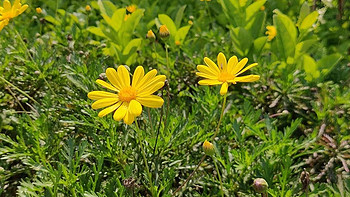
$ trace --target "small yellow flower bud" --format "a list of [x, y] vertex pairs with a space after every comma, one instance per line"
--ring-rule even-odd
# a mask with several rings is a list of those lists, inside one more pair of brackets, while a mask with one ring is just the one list
[[178, 40], [176, 40], [175, 43], [176, 46], [180, 46], [181, 44], [182, 43]]
[[268, 183], [264, 180], [266, 179], [260, 178], [256, 178], [254, 181], [253, 186], [254, 190], [259, 193], [264, 193], [266, 192], [268, 188]]
[[203, 144], [203, 149], [205, 153], [205, 154], [210, 156], [214, 154], [215, 153], [214, 146], [213, 144], [206, 140], [205, 141]]
[[152, 30], [149, 30], [147, 33], [146, 38], [151, 39], [149, 40], [153, 41], [157, 38], [156, 37]]
[[161, 25], [163, 26], [160, 26], [159, 30], [159, 34], [162, 39], [165, 39], [169, 37], [170, 35], [170, 33], [166, 25]]
[[91, 9], [90, 5], [86, 5], [85, 10], [87, 11], [91, 11]]
[[189, 25], [193, 25], [193, 21], [191, 20], [189, 20], [188, 23]]
[[39, 6], [37, 9], [36, 7], [36, 12], [39, 14], [43, 13], [42, 12], [42, 10]]
[[137, 6], [133, 4], [131, 5], [126, 7], [126, 9], [129, 13], [133, 13], [137, 8]]
[[266, 10], [265, 9], [265, 6], [261, 6], [260, 9], [262, 11]]
[[266, 28], [267, 30], [265, 34], [268, 35], [268, 40], [270, 41], [277, 35], [277, 31], [275, 27], [273, 26], [267, 26]]

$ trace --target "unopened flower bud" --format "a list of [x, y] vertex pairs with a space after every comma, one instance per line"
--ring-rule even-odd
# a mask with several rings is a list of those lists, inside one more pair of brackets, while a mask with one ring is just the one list
[[300, 179], [303, 186], [303, 190], [306, 190], [307, 189], [310, 182], [310, 176], [309, 172], [307, 172], [304, 168], [304, 170], [301, 174]]
[[214, 146], [213, 144], [206, 140], [205, 141], [203, 144], [203, 149], [205, 153], [205, 154], [210, 156], [214, 154], [215, 153]]
[[176, 46], [180, 46], [181, 44], [182, 43], [178, 40], [176, 40], [175, 43]]
[[36, 10], [37, 13], [40, 14], [42, 13], [42, 9], [39, 7], [37, 7]]
[[149, 30], [147, 33], [146, 38], [151, 39], [149, 40], [153, 41], [157, 38], [156, 37], [152, 30]]
[[163, 26], [160, 26], [159, 30], [159, 34], [162, 39], [165, 39], [169, 37], [170, 35], [170, 33], [166, 25], [161, 25]]
[[90, 5], [86, 5], [85, 10], [87, 11], [91, 11], [91, 9]]
[[259, 193], [264, 193], [266, 192], [268, 188], [268, 183], [264, 180], [266, 179], [260, 178], [256, 178], [254, 181], [253, 186], [254, 190]]

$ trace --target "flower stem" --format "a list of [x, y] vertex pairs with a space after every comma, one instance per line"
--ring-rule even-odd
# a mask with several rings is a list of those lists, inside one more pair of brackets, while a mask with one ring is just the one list
[[139, 126], [137, 120], [135, 120], [136, 127], [137, 139], [138, 142], [141, 149], [142, 156], [145, 164], [146, 172], [147, 175], [149, 180], [150, 188], [152, 196], [156, 196], [156, 191], [155, 193], [152, 180], [152, 176], [151, 174], [148, 166], [148, 162], [146, 156], [142, 141], [140, 137], [141, 137], [140, 132]]
[[218, 166], [215, 159], [213, 158], [214, 163], [216, 170], [218, 174], [218, 176], [220, 183], [220, 189], [222, 193], [221, 192], [222, 197], [224, 196], [224, 193], [222, 181], [220, 174], [220, 172], [218, 168]]
[[[225, 108], [226, 106], [226, 102], [227, 94], [225, 94], [224, 97], [223, 101], [222, 108], [218, 124], [215, 132], [213, 137], [212, 138], [213, 142], [214, 141], [216, 136], [217, 136], [220, 126], [224, 113]], [[176, 189], [176, 191], [172, 194], [174, 195], [179, 191], [182, 189], [182, 188], [190, 179], [198, 169], [199, 167], [206, 157], [206, 155], [204, 155], [196, 167], [193, 171], [188, 177], [182, 185]], [[221, 181], [221, 179], [220, 177], [220, 183]], [[221, 187], [222, 187], [222, 183], [221, 183]], [[218, 173], [219, 175], [219, 172]]]
[[168, 79], [169, 82], [170, 80], [170, 75], [169, 60], [168, 47], [167, 43], [165, 43], [166, 55], [166, 62], [168, 74], [167, 72], [168, 76], [167, 77]]

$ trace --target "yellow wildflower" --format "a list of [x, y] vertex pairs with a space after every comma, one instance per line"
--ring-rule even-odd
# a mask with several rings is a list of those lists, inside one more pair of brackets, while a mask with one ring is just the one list
[[268, 35], [268, 40], [270, 41], [277, 35], [277, 31], [275, 27], [273, 26], [267, 26], [266, 28], [267, 30], [265, 34]]
[[144, 76], [144, 70], [142, 66], [138, 66], [135, 70], [133, 75], [132, 82], [130, 82], [130, 75], [127, 69], [123, 66], [119, 66], [117, 71], [113, 68], [107, 68], [106, 73], [107, 79], [111, 82], [109, 83], [97, 78], [96, 82], [106, 88], [117, 93], [113, 93], [104, 91], [93, 91], [87, 94], [90, 99], [97, 100], [92, 105], [93, 110], [107, 107], [99, 112], [98, 116], [101, 117], [113, 112], [113, 116], [114, 120], [119, 121], [123, 119], [125, 123], [129, 125], [133, 123], [136, 117], [142, 113], [142, 106], [153, 108], [158, 108], [162, 106], [164, 102], [162, 98], [152, 94], [156, 91], [163, 87], [166, 78], [165, 75], [160, 75], [156, 76], [157, 70], [153, 69]]
[[153, 41], [154, 41], [156, 37], [155, 36], [155, 35], [152, 30], [149, 30], [146, 35], [146, 39], [147, 38]]
[[161, 25], [159, 29], [159, 34], [161, 38], [165, 38], [169, 37], [170, 33], [166, 25]]
[[182, 43], [178, 40], [176, 40], [175, 43], [176, 46], [180, 46], [181, 44]]
[[86, 5], [85, 10], [87, 11], [91, 11], [91, 6], [90, 5]]
[[260, 10], [263, 11], [265, 10], [265, 6], [264, 5], [260, 7]]
[[37, 7], [36, 10], [37, 13], [40, 14], [42, 13], [42, 9], [39, 7]]
[[206, 155], [213, 155], [215, 151], [214, 149], [214, 145], [208, 141], [206, 139], [202, 146], [204, 151]]
[[19, 15], [25, 11], [28, 7], [28, 5], [26, 4], [22, 6], [22, 5], [20, 2], [20, 0], [15, 0], [12, 6], [9, 0], [4, 0], [3, 5], [3, 7], [0, 6], [0, 32], [3, 28], [3, 27], [7, 25], [10, 19], [17, 17]]
[[137, 6], [133, 4], [131, 5], [126, 7], [126, 10], [131, 13], [133, 13], [137, 8]]
[[193, 25], [193, 21], [191, 20], [189, 20], [188, 23], [189, 25]]
[[196, 73], [197, 76], [207, 78], [199, 81], [199, 85], [222, 85], [220, 91], [220, 95], [225, 95], [227, 92], [229, 84], [235, 84], [238, 82], [253, 82], [259, 80], [260, 76], [258, 75], [248, 75], [240, 77], [238, 76], [243, 73], [249, 69], [257, 65], [257, 63], [252, 64], [243, 69], [248, 61], [247, 57], [238, 62], [238, 58], [236, 56], [232, 56], [227, 63], [224, 53], [220, 52], [217, 57], [217, 62], [219, 66], [218, 66], [211, 60], [207, 57], [204, 58], [204, 62], [208, 65], [207, 66], [203, 65], [198, 65], [197, 68], [199, 72]]

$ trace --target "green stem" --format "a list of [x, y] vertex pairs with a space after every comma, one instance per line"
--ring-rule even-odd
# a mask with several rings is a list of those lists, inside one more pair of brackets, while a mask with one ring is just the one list
[[216, 170], [218, 174], [218, 176], [220, 183], [220, 188], [222, 193], [221, 194], [222, 197], [224, 196], [224, 193], [222, 181], [220, 174], [220, 172], [218, 168], [218, 166], [215, 159], [213, 158], [214, 163]]
[[151, 174], [148, 166], [148, 162], [146, 156], [142, 141], [142, 139], [140, 139], [141, 135], [140, 136], [140, 131], [139, 126], [137, 120], [135, 120], [136, 127], [137, 139], [138, 142], [141, 149], [142, 156], [144, 161], [147, 175], [149, 180], [151, 193], [152, 193], [152, 196], [156, 196], [156, 191], [155, 193], [152, 180], [152, 176]]
[[214, 141], [216, 136], [217, 136], [217, 135], [219, 131], [220, 126], [224, 113], [225, 108], [226, 106], [226, 102], [227, 94], [225, 94], [224, 97], [222, 107], [220, 116], [218, 124], [215, 132], [213, 138], [212, 136], [212, 141]]
[[[224, 114], [224, 110], [226, 106], [226, 102], [227, 94], [224, 95], [224, 96], [222, 108], [221, 113], [219, 120], [214, 136], [213, 135], [212, 140], [213, 142], [218, 133], [222, 119]], [[196, 167], [193, 171], [188, 177], [182, 185], [176, 189], [176, 191], [172, 194], [174, 195], [179, 191], [182, 189], [182, 188], [190, 179], [198, 169], [199, 167], [206, 157], [206, 155], [204, 155]], [[219, 172], [218, 173], [219, 175]]]
[[167, 79], [168, 77], [168, 81], [170, 81], [170, 73], [169, 62], [168, 47], [167, 43], [165, 43], [166, 55], [166, 59], [167, 69], [168, 73], [166, 74], [168, 74]]
[[4, 78], [1, 76], [0, 75], [0, 79], [1, 79], [5, 82], [11, 86], [24, 95], [34, 102], [34, 103], [39, 104], [36, 100], [20, 89], [16, 86], [12, 84], [12, 83], [8, 81]]

